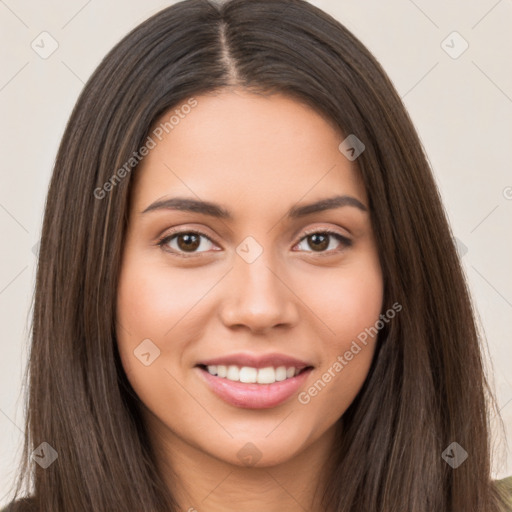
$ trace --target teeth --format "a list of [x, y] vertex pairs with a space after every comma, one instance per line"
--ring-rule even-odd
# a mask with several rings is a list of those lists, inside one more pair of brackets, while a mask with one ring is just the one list
[[239, 367], [235, 365], [212, 365], [207, 367], [207, 371], [211, 374], [236, 382], [249, 383], [270, 384], [291, 378], [298, 374], [300, 371], [293, 367], [289, 367], [281, 366], [276, 368], [270, 367], [257, 369], [252, 367]]
[[265, 367], [267, 368], [262, 368], [258, 370], [257, 382], [260, 384], [270, 384], [275, 382], [275, 369], [272, 367]]
[[240, 382], [247, 383], [256, 383], [257, 379], [258, 370], [254, 368], [248, 367], [242, 367], [240, 370], [239, 374], [239, 378]]
[[277, 368], [276, 367], [275, 376], [275, 380], [278, 381], [282, 381], [286, 379], [286, 371], [287, 373], [286, 367], [282, 366]]
[[238, 367], [236, 366], [229, 366], [227, 369], [227, 374], [226, 378], [229, 380], [235, 381], [239, 381], [240, 371]]

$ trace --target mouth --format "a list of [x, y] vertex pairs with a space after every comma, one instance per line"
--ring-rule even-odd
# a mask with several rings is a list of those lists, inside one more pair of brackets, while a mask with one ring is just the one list
[[276, 367], [270, 366], [259, 368], [247, 366], [229, 365], [207, 365], [199, 364], [197, 366], [211, 375], [226, 379], [233, 382], [265, 384], [272, 384], [276, 382], [281, 382], [292, 378], [299, 375], [303, 372], [313, 367], [309, 366], [302, 367], [288, 366], [280, 366]]
[[223, 365], [199, 364], [195, 367], [203, 380], [214, 393], [225, 402], [235, 407], [253, 409], [266, 409], [276, 407], [291, 398], [304, 384], [314, 367], [300, 363], [296, 366], [257, 366]]

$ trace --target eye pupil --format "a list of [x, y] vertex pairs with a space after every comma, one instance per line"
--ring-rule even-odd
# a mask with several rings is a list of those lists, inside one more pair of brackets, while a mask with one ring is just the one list
[[[187, 233], [183, 234], [179, 234], [177, 237], [178, 245], [181, 249], [186, 249], [184, 250], [190, 249], [194, 250], [198, 248], [200, 244], [200, 239], [198, 235], [191, 233]], [[180, 242], [183, 240], [184, 244]]]
[[[320, 234], [316, 233], [309, 236], [310, 240], [312, 240], [314, 245], [309, 244], [313, 249], [317, 250], [318, 249], [322, 250], [327, 248], [329, 244], [328, 240], [329, 236], [325, 234]], [[316, 242], [320, 242], [317, 245]]]

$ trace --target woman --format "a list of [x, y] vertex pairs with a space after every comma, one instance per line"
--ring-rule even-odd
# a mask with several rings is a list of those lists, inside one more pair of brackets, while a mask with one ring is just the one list
[[72, 114], [59, 150], [46, 204], [36, 286], [25, 457], [15, 495], [33, 475], [33, 495], [9, 510], [66, 511], [252, 511], [506, 511], [507, 492], [491, 481], [488, 418], [494, 404], [486, 382], [471, 303], [442, 204], [416, 132], [392, 84], [368, 50], [336, 20], [302, 0], [232, 0], [220, 5], [204, 0], [187, 0], [165, 9], [136, 28], [109, 53], [88, 82]]

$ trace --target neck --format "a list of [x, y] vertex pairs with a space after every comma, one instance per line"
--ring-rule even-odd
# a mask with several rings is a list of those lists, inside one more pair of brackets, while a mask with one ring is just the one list
[[321, 504], [321, 496], [328, 473], [328, 463], [331, 458], [335, 432], [333, 428], [291, 458], [283, 462], [262, 467], [255, 467], [233, 464], [210, 455], [198, 447], [190, 445], [153, 418], [147, 418], [154, 445], [154, 451], [157, 455], [159, 468], [173, 496], [179, 505], [179, 510], [186, 512], [253, 512], [258, 509], [267, 512], [325, 512]]

